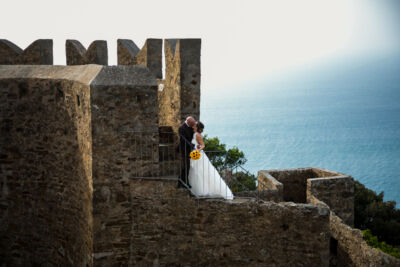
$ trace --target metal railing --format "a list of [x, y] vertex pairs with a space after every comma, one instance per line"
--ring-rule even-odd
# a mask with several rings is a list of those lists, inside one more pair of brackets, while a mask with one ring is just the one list
[[183, 136], [179, 140], [173, 131], [145, 132], [132, 131], [124, 133], [127, 143], [131, 148], [131, 153], [129, 156], [129, 164], [127, 172], [131, 173], [131, 178], [148, 179], [171, 179], [178, 180], [178, 186], [188, 189], [197, 198], [221, 198], [230, 199], [234, 196], [244, 198], [248, 197], [261, 199], [258, 184], [262, 181], [257, 181], [256, 177], [253, 175], [241, 165], [232, 165], [232, 161], [229, 154], [224, 151], [204, 151], [199, 160], [193, 160], [189, 158], [189, 153], [194, 149], [194, 145]]
[[179, 159], [176, 150], [176, 140], [174, 132], [157, 132], [123, 131], [123, 138], [128, 141], [125, 142], [130, 148], [128, 158], [129, 162], [126, 168], [126, 172], [129, 173], [131, 178], [142, 178], [140, 179], [153, 178], [175, 179], [178, 177], [179, 169]]

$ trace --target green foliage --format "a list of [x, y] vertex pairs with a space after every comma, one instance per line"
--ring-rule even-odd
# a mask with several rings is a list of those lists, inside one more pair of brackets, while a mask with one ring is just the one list
[[238, 192], [250, 190], [251, 191], [256, 190], [257, 186], [256, 187], [256, 182], [257, 178], [252, 174], [246, 172], [240, 171], [234, 174], [236, 179], [229, 180], [228, 185], [232, 192]]
[[355, 227], [364, 230], [369, 229], [373, 235], [377, 236], [378, 239], [386, 242], [396, 247], [400, 247], [400, 210], [395, 208], [396, 204], [394, 201], [383, 201], [383, 192], [377, 194], [373, 191], [367, 188], [362, 184], [357, 181], [355, 183]]
[[247, 161], [243, 152], [236, 147], [228, 149], [226, 148], [226, 144], [221, 143], [218, 137], [209, 138], [206, 134], [203, 138], [205, 146], [204, 150], [206, 151], [208, 157], [216, 169], [221, 173], [229, 174], [230, 178], [228, 184], [232, 192], [237, 192], [251, 190], [256, 190], [256, 179], [255, 175], [242, 171], [237, 171], [233, 173], [233, 170], [239, 168], [244, 165]]
[[243, 152], [236, 147], [226, 150], [226, 144], [221, 143], [218, 137], [209, 138], [206, 134], [203, 138], [205, 146], [204, 151], [206, 151], [208, 157], [219, 172], [225, 169], [230, 169], [235, 167], [244, 165], [247, 161]]
[[390, 255], [400, 259], [400, 249], [394, 247], [384, 242], [380, 242], [376, 236], [372, 235], [371, 231], [368, 229], [362, 231], [363, 237], [367, 244], [384, 252]]

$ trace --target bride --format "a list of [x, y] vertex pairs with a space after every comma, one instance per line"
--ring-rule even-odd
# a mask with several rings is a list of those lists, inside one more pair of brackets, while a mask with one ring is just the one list
[[196, 196], [209, 197], [222, 197], [226, 199], [233, 200], [233, 195], [231, 191], [212, 164], [203, 150], [205, 146], [203, 140], [201, 133], [203, 132], [204, 126], [202, 122], [197, 122], [195, 126], [193, 126], [194, 133], [193, 135], [192, 142], [195, 146], [195, 148], [199, 150], [201, 154], [200, 159], [196, 160], [190, 159], [190, 166], [188, 179], [192, 187], [191, 189], [192, 193]]

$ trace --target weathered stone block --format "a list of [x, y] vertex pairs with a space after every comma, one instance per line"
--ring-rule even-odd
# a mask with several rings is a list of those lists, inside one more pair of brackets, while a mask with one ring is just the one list
[[330, 208], [333, 211], [346, 223], [350, 226], [354, 226], [354, 180], [351, 176], [335, 173], [338, 175], [331, 177], [308, 179], [307, 182], [307, 199], [314, 197], [323, 202], [327, 204]]
[[351, 266], [360, 267], [367, 266], [376, 267], [380, 266], [395, 267], [395, 266], [400, 267], [400, 260], [385, 253], [377, 249], [370, 247], [365, 241], [360, 230], [352, 228], [345, 223], [337, 216], [333, 213], [330, 214], [330, 231], [333, 242], [331, 242], [331, 251], [335, 252], [331, 257], [331, 261], [335, 262], [337, 266]]
[[141, 65], [147, 67], [154, 74], [156, 78], [162, 79], [162, 39], [147, 39], [144, 45], [141, 50], [140, 50], [132, 40], [122, 39], [117, 40], [118, 65]]
[[93, 223], [94, 253], [95, 261], [102, 261], [109, 257], [115, 257], [126, 263], [129, 256], [130, 241], [129, 237], [131, 216], [131, 204], [129, 182], [131, 178], [139, 176], [159, 176], [159, 141], [157, 89], [157, 80], [147, 67], [139, 66], [121, 66], [103, 67], [91, 84], [91, 115], [93, 158], [93, 210], [94, 214]]
[[292, 169], [265, 170], [258, 172], [262, 174], [260, 177], [263, 184], [268, 188], [283, 191], [283, 201], [292, 201], [298, 203], [306, 203], [306, 189], [307, 179], [317, 177], [311, 168], [294, 168]]
[[352, 226], [354, 222], [354, 179], [350, 176], [316, 167], [308, 167], [306, 168], [299, 168], [272, 170], [259, 171], [258, 178], [259, 182], [258, 187], [274, 190], [281, 192], [284, 201], [291, 201], [299, 203], [308, 203], [317, 204], [322, 201], [333, 211], [347, 223]]
[[67, 65], [84, 65], [89, 64], [108, 65], [108, 58], [107, 41], [99, 40], [92, 42], [87, 50], [85, 48], [79, 41], [75, 40], [66, 40], [66, 57]]
[[261, 190], [268, 189], [277, 191], [279, 195], [282, 195], [282, 200], [283, 198], [283, 184], [276, 180], [269, 172], [270, 171], [259, 171], [258, 174], [257, 178], [258, 184], [258, 190]]
[[[263, 203], [258, 203], [251, 199], [239, 199], [228, 201], [215, 199], [205, 200], [197, 200], [190, 196], [187, 190], [176, 189], [176, 181], [160, 180], [146, 180], [132, 179], [129, 184], [129, 198], [130, 203], [125, 206], [130, 209], [129, 216], [123, 218], [128, 226], [120, 225], [104, 225], [108, 238], [114, 238], [114, 234], [123, 235], [114, 243], [106, 243], [96, 252], [104, 256], [95, 260], [95, 266], [172, 266], [177, 265], [186, 266], [328, 266], [329, 254], [329, 209], [316, 207], [308, 204], [295, 204], [287, 203], [279, 204], [271, 202]], [[125, 242], [131, 246], [124, 246]], [[112, 245], [118, 242], [118, 246]]]
[[159, 115], [160, 125], [171, 126], [176, 131], [183, 120], [190, 115], [200, 120], [200, 82], [201, 74], [200, 61], [201, 39], [169, 39], [164, 41], [165, 56], [166, 76], [164, 81], [160, 81], [164, 89], [159, 92]]
[[41, 39], [37, 40], [30, 45], [24, 50], [23, 50], [11, 42], [4, 39], [0, 39], [0, 65], [53, 65], [53, 41], [50, 39]]

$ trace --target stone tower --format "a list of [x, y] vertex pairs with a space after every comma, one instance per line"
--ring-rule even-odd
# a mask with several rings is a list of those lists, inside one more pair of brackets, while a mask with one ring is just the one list
[[187, 116], [192, 115], [198, 120], [200, 119], [200, 82], [201, 74], [200, 61], [201, 39], [166, 39], [164, 46], [166, 75], [165, 80], [159, 82], [164, 87], [159, 93], [159, 124], [163, 126], [171, 126], [176, 130], [182, 122]]

